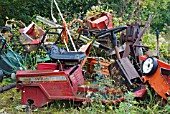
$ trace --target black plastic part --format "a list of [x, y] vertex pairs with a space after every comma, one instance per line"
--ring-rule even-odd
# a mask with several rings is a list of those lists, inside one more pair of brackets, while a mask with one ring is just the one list
[[117, 44], [116, 36], [112, 31], [110, 39], [112, 43], [112, 46], [113, 48], [118, 45]]
[[121, 26], [116, 28], [115, 28], [104, 31], [96, 35], [95, 39], [98, 38], [102, 38], [108, 36], [110, 39], [112, 43], [112, 47], [118, 46], [117, 45], [116, 33], [117, 33], [126, 29], [128, 27], [126, 26]]
[[112, 48], [109, 47], [102, 44], [99, 44], [99, 48], [110, 51]]
[[70, 75], [71, 75], [76, 71], [79, 66], [78, 65], [74, 67], [69, 74]]
[[6, 43], [6, 40], [2, 38], [0, 38], [0, 53], [4, 47]]
[[168, 76], [170, 76], [170, 70], [165, 68], [161, 68], [161, 74]]
[[97, 38], [107, 33], [113, 32], [115, 34], [121, 31], [122, 31], [128, 27], [126, 26], [122, 26], [108, 30], [102, 32], [96, 35], [96, 39]]
[[156, 71], [156, 70], [158, 67], [158, 63], [153, 57], [149, 57], [145, 60], [143, 61], [142, 66], [144, 65], [143, 64], [146, 60], [150, 58], [151, 58], [153, 62], [153, 66], [152, 70], [148, 73], [144, 73], [143, 70], [143, 66], [142, 68], [142, 71], [144, 75], [149, 76], [153, 75]]
[[1, 87], [0, 88], [0, 93], [1, 93], [10, 89], [16, 87], [16, 83], [14, 83]]
[[51, 49], [49, 53], [51, 59], [55, 60], [70, 61], [79, 61], [85, 58], [86, 56], [86, 54], [82, 52], [68, 52], [65, 50], [60, 48], [55, 45], [53, 45], [52, 44]]
[[27, 100], [27, 101], [29, 105], [32, 105], [34, 102], [34, 100], [30, 99]]
[[4, 75], [2, 70], [0, 70], [0, 82], [2, 82]]
[[159, 39], [159, 30], [156, 30], [156, 38]]

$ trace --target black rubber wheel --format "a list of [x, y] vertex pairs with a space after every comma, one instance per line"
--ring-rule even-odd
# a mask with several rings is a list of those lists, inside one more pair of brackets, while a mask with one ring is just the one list
[[144, 75], [149, 76], [155, 73], [158, 66], [158, 65], [157, 61], [153, 58], [152, 57], [148, 57], [147, 59], [143, 61], [142, 66], [142, 71]]

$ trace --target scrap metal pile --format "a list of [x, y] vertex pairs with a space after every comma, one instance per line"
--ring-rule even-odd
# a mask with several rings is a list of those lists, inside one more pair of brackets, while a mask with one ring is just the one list
[[[107, 12], [103, 12], [97, 16], [86, 18], [84, 22], [80, 19], [74, 20], [68, 26], [59, 9], [57, 2], [54, 0], [56, 6], [63, 22], [62, 26], [40, 16], [37, 16], [37, 20], [50, 26], [48, 29], [44, 30], [35, 23], [33, 22], [28, 26], [22, 26], [19, 31], [22, 38], [17, 37], [12, 33], [12, 29], [6, 25], [2, 27], [0, 38], [1, 48], [0, 46], [1, 56], [0, 63], [2, 64], [0, 76], [2, 81], [4, 76], [16, 75], [16, 80], [12, 87], [16, 87], [17, 91], [21, 91], [21, 104], [28, 105], [33, 105], [37, 107], [41, 107], [55, 100], [70, 100], [89, 103], [96, 102], [97, 93], [102, 96], [101, 102], [105, 104], [107, 103], [114, 104], [121, 102], [125, 100], [124, 93], [130, 91], [134, 93], [135, 98], [143, 98], [147, 94], [146, 89], [147, 83], [162, 97], [166, 100], [170, 93], [170, 65], [159, 60], [154, 57], [149, 57], [149, 55], [145, 55], [145, 50], [148, 50], [149, 47], [142, 45], [142, 37], [151, 21], [151, 15], [144, 25], [137, 22], [117, 27], [113, 27], [112, 14]], [[8, 41], [18, 40], [19, 44], [13, 44], [13, 46], [20, 45], [27, 51], [22, 55], [26, 56], [33, 51], [40, 55], [40, 49], [45, 52], [44, 58], [38, 57], [36, 70], [26, 70], [23, 65], [22, 57], [18, 53], [14, 52], [8, 44]], [[1, 88], [1, 92], [10, 88], [11, 86]], [[74, 27], [73, 25], [78, 23], [79, 27]], [[112, 83], [106, 83], [106, 81], [110, 81]], [[15, 23], [13, 20], [11, 23]], [[10, 38], [10, 40], [6, 38]]]

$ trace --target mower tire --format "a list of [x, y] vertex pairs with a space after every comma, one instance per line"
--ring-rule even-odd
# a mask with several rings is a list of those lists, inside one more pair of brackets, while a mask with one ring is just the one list
[[158, 66], [158, 62], [156, 61], [157, 60], [151, 57], [148, 57], [147, 59], [143, 61], [142, 66], [142, 71], [144, 75], [149, 76], [155, 73]]

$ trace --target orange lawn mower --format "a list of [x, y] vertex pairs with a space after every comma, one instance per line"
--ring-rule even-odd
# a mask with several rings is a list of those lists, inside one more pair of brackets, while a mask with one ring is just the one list
[[163, 98], [166, 100], [168, 100], [168, 98], [170, 95], [170, 65], [156, 58], [146, 56], [142, 56], [139, 58], [143, 61], [142, 66], [142, 70], [144, 74], [144, 76], [142, 76], [143, 79], [145, 83], [148, 82], [148, 83], [155, 91], [157, 93]]

